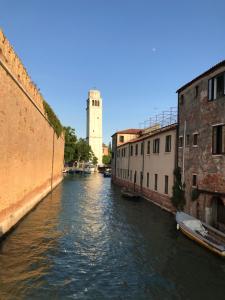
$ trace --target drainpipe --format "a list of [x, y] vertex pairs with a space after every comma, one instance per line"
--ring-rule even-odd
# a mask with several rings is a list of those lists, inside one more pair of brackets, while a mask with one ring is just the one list
[[186, 139], [186, 119], [184, 122], [184, 126], [183, 141], [183, 154], [182, 169], [182, 183], [184, 183], [185, 167], [185, 155]]
[[142, 156], [143, 154], [142, 161], [142, 177], [141, 192], [142, 192], [143, 183], [144, 173], [144, 157], [145, 149], [144, 151], [145, 147], [145, 143], [143, 139], [143, 152]]

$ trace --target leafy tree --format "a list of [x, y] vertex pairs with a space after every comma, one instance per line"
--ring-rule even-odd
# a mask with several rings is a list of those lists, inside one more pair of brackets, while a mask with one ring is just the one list
[[103, 155], [102, 162], [103, 160], [103, 164], [107, 165], [110, 164], [111, 160], [111, 155]]
[[77, 141], [77, 142], [75, 146], [75, 152], [74, 159], [78, 161], [78, 162], [82, 161], [87, 162], [91, 160], [93, 156], [93, 154], [92, 150], [90, 146], [85, 139], [81, 138]]
[[93, 165], [97, 165], [98, 161], [97, 157], [94, 155], [92, 159], [92, 163]]
[[181, 170], [178, 166], [174, 171], [174, 175], [175, 179], [174, 178], [173, 194], [171, 198], [171, 200], [175, 208], [176, 207], [178, 211], [183, 210], [186, 203], [185, 194], [185, 184], [182, 183], [181, 176]]
[[74, 158], [75, 151], [77, 139], [75, 132], [75, 129], [74, 129], [69, 126], [70, 127], [64, 127], [65, 139], [64, 157], [64, 159], [66, 163], [70, 162], [75, 159]]

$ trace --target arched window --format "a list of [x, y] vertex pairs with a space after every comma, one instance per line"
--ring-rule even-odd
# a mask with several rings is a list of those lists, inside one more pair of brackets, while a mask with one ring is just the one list
[[98, 101], [98, 106], [100, 106], [100, 101]]
[[92, 106], [94, 106], [94, 100], [92, 100]]
[[95, 106], [97, 106], [97, 100], [95, 100]]

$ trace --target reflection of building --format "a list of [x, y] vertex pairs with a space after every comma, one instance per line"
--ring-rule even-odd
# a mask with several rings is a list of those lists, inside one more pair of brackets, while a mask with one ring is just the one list
[[102, 147], [102, 155], [104, 156], [108, 156], [109, 154], [109, 150], [108, 146], [106, 146], [103, 142]]
[[141, 131], [132, 129], [118, 132], [112, 136], [112, 147], [113, 151], [112, 168], [112, 180], [121, 185], [139, 192], [147, 198], [169, 210], [173, 210], [170, 198], [168, 198], [172, 195], [173, 177], [173, 173], [175, 165], [176, 133], [177, 124], [172, 124], [164, 127], [154, 126]]
[[[225, 60], [210, 69], [182, 87], [178, 90], [179, 124], [179, 136], [178, 163], [182, 170], [183, 177], [186, 187], [187, 212], [214, 226], [221, 228], [225, 228]], [[199, 196], [195, 201], [192, 200], [193, 190], [195, 190]]]
[[86, 107], [87, 115], [87, 141], [88, 143], [91, 147], [94, 153], [98, 160], [98, 164], [102, 164], [102, 99], [100, 93], [100, 91], [96, 90], [91, 90], [88, 92], [87, 109]]

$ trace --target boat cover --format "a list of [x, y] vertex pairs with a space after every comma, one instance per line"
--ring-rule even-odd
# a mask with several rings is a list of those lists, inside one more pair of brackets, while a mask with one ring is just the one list
[[183, 221], [183, 224], [187, 227], [193, 231], [195, 231], [199, 233], [203, 236], [206, 236], [208, 232], [205, 229], [202, 224], [201, 221], [200, 221], [196, 219], [197, 220], [187, 220]]

